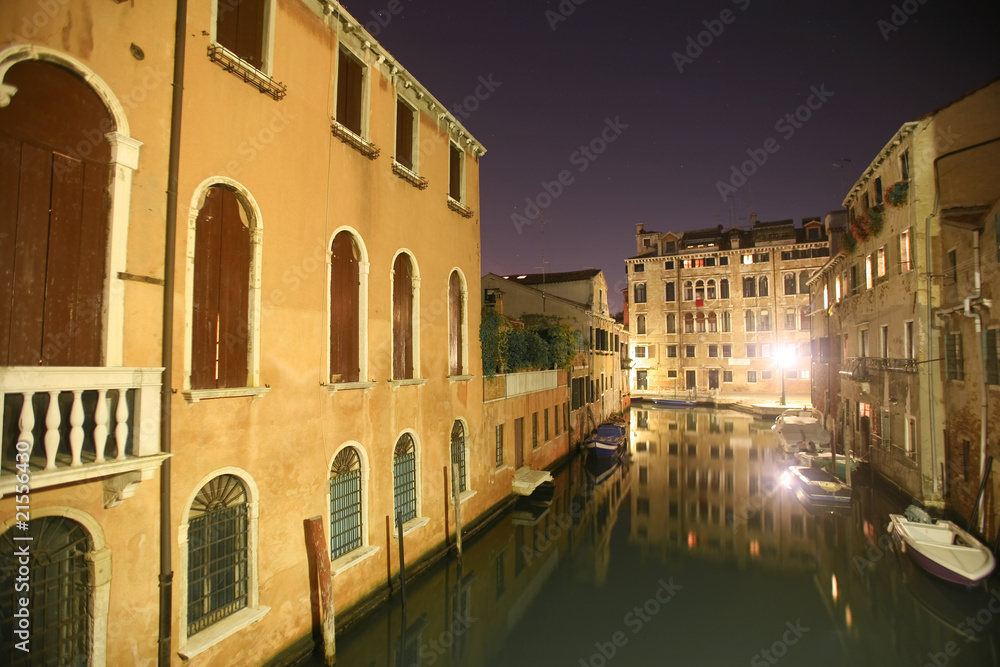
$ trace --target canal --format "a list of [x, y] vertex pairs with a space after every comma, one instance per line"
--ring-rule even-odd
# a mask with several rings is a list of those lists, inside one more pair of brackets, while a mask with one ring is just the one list
[[859, 477], [850, 511], [812, 514], [778, 480], [785, 466], [776, 454], [770, 424], [736, 412], [661, 409], [632, 406], [630, 456], [612, 470], [596, 469], [578, 457], [556, 474], [554, 495], [544, 502], [519, 501], [514, 509], [466, 544], [461, 563], [452, 558], [408, 584], [405, 613], [396, 594], [379, 611], [337, 637], [337, 665], [353, 667], [561, 665], [602, 667], [606, 665], [801, 665], [810, 667], [852, 665], [929, 667], [1000, 665], [1000, 582], [995, 574], [988, 584], [968, 591], [933, 579], [895, 551], [885, 532], [889, 513], [901, 512], [906, 502]]

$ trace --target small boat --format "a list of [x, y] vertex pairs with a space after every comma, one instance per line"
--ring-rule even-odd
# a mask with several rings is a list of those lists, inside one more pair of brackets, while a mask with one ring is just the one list
[[782, 483], [788, 488], [794, 488], [796, 496], [804, 505], [810, 505], [816, 507], [840, 507], [849, 506], [852, 500], [852, 489], [829, 472], [808, 466], [790, 466], [782, 476]]
[[[803, 465], [831, 472], [837, 477], [843, 479], [846, 477], [846, 457], [842, 454], [838, 454], [835, 460], [835, 470], [833, 457], [831, 452], [819, 452], [815, 453], [803, 452], [797, 452], [794, 457]], [[859, 463], [858, 459], [852, 457], [851, 464], [851, 469], [852, 473], [858, 469]]]
[[584, 444], [590, 454], [599, 457], [612, 457], [620, 455], [626, 441], [626, 430], [624, 425], [612, 423], [605, 423], [600, 425]]
[[590, 483], [595, 486], [599, 485], [607, 479], [622, 465], [622, 461], [620, 457], [601, 457], [591, 454], [586, 457], [585, 468]]
[[665, 407], [686, 408], [697, 406], [696, 405], [695, 401], [686, 399], [675, 399], [659, 398], [653, 400], [654, 404]]
[[781, 449], [788, 454], [794, 454], [800, 451], [811, 453], [825, 452], [830, 450], [831, 442], [831, 435], [823, 426], [823, 415], [819, 410], [808, 408], [796, 408], [783, 411], [777, 418], [771, 428]]
[[994, 556], [988, 548], [967, 532], [950, 521], [938, 520], [930, 524], [911, 521], [902, 515], [890, 514], [889, 530], [900, 545], [901, 550], [926, 571], [947, 581], [967, 586], [974, 586], [990, 574], [995, 566]]

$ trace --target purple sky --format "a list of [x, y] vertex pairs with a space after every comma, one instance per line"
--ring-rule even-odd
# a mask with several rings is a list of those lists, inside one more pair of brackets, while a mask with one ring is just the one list
[[[481, 163], [482, 271], [503, 274], [602, 268], [608, 281], [613, 310], [620, 309], [625, 257], [635, 254], [635, 223], [660, 231], [746, 224], [751, 211], [764, 221], [822, 215], [840, 207], [845, 193], [899, 126], [1000, 76], [1000, 4], [994, 0], [963, 1], [929, 0], [838, 0], [833, 2], [740, 0], [626, 3], [597, 0], [556, 1], [348, 0], [344, 4], [435, 97], [452, 109], [480, 91], [480, 99], [454, 113], [488, 150]], [[748, 149], [761, 163], [743, 185], [731, 175], [749, 157]], [[741, 185], [724, 202], [719, 182]], [[537, 211], [527, 205], [543, 205], [544, 239]], [[372, 11], [382, 13], [384, 25], [376, 24]]]

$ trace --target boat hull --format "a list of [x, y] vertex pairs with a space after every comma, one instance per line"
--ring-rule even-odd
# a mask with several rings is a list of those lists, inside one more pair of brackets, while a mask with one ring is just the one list
[[901, 550], [915, 563], [930, 574], [949, 582], [969, 587], [976, 585], [991, 573], [995, 566], [995, 559], [987, 547], [952, 522], [939, 520], [933, 524], [921, 524], [911, 522], [901, 515], [891, 514], [889, 528]]

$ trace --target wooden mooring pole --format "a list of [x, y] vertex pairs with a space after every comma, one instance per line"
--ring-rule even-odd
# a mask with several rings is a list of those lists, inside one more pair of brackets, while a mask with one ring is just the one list
[[[405, 615], [406, 605], [405, 576], [404, 542], [403, 535], [403, 524], [401, 512], [397, 511], [396, 516], [396, 520], [398, 536], [399, 550], [400, 582], [400, 589], [402, 606], [402, 610]], [[402, 631], [405, 632], [405, 625]]]
[[316, 575], [320, 596], [320, 607], [321, 625], [324, 648], [325, 665], [335, 665], [336, 661], [335, 636], [335, 612], [330, 553], [327, 547], [322, 518], [316, 515], [306, 520], [307, 542], [315, 564]]

